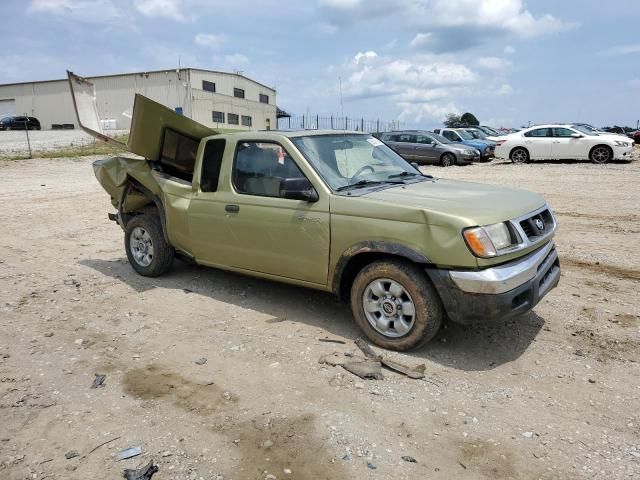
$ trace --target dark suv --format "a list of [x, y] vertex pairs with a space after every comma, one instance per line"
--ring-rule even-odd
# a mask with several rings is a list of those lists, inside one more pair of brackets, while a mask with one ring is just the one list
[[0, 130], [41, 130], [41, 126], [39, 121], [36, 117], [18, 116], [8, 116], [0, 119]]

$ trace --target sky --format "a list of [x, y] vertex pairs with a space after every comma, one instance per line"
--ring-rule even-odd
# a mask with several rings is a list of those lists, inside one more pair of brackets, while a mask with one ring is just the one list
[[179, 66], [240, 72], [277, 90], [277, 105], [293, 114], [341, 115], [400, 122], [402, 128], [437, 128], [448, 113], [473, 112], [483, 125], [510, 127], [549, 122], [587, 122], [597, 126], [626, 125], [635, 127], [640, 115], [640, 9], [636, 0], [374, 0], [0, 0], [2, 47], [0, 54], [0, 83], [64, 78], [67, 68], [83, 76], [175, 68]]

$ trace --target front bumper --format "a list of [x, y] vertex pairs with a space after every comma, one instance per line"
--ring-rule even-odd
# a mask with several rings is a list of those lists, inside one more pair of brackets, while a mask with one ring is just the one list
[[506, 264], [478, 271], [459, 271], [439, 269], [426, 269], [440, 296], [449, 319], [457, 323], [466, 324], [508, 318], [525, 313], [530, 310], [553, 288], [558, 284], [560, 276], [560, 268], [558, 256], [553, 243], [549, 242], [545, 246], [526, 256]]
[[494, 158], [495, 158], [495, 149], [486, 149], [481, 155], [482, 162], [483, 161], [488, 161]]
[[632, 142], [629, 147], [615, 147], [613, 148], [614, 156], [614, 160], [628, 160], [634, 148]]

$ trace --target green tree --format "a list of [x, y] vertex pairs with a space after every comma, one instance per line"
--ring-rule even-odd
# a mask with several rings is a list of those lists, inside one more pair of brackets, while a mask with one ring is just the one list
[[466, 112], [460, 117], [461, 123], [465, 125], [466, 126], [479, 126], [480, 124], [477, 118], [471, 113], [470, 112]]
[[451, 128], [455, 128], [461, 126], [462, 123], [461, 118], [458, 114], [452, 113], [448, 113], [450, 114], [447, 114], [445, 119], [443, 123], [445, 127]]

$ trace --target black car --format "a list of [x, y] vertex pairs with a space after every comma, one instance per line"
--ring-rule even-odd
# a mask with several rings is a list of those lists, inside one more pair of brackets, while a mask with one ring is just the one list
[[41, 126], [39, 121], [36, 117], [20, 116], [8, 116], [0, 119], [0, 130], [41, 130]]

